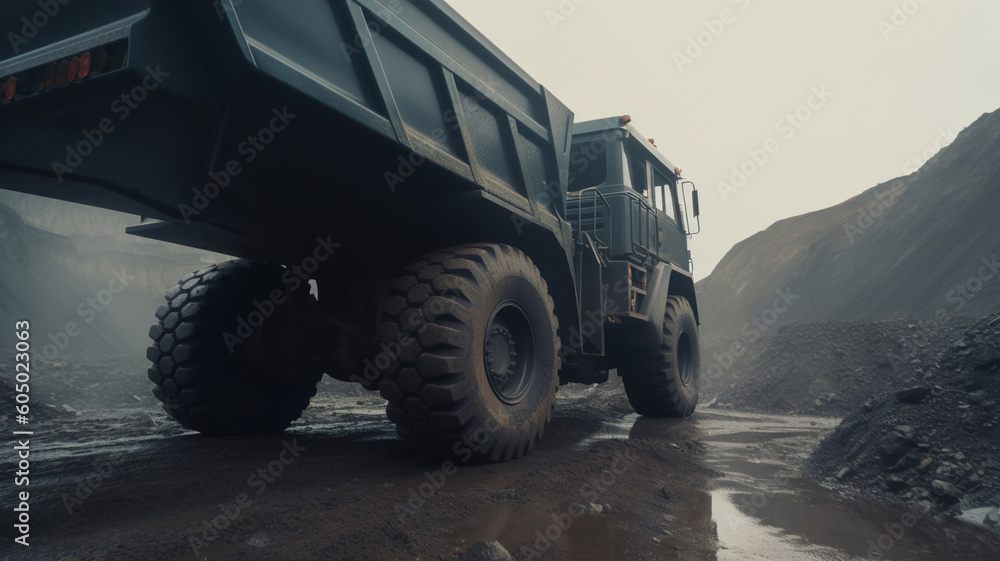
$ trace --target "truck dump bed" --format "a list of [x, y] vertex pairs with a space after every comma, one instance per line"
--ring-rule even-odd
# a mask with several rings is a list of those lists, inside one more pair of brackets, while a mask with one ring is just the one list
[[[434, 232], [492, 226], [511, 218], [549, 230], [565, 247], [565, 181], [573, 117], [570, 111], [440, 0], [226, 0], [218, 1], [136, 0], [49, 2], [46, 12], [36, 0], [5, 0], [0, 6], [0, 21], [19, 37], [0, 51], [0, 187], [136, 214], [156, 220], [131, 229], [136, 234], [239, 256], [285, 261], [322, 234], [375, 245], [406, 244], [416, 228], [421, 242], [433, 247]], [[503, 207], [505, 216], [484, 211]]]

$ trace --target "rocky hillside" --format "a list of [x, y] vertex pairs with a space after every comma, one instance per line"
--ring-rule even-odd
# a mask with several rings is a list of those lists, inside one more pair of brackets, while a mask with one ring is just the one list
[[1000, 228], [995, 228], [995, 212], [1000, 206], [1000, 111], [982, 116], [916, 173], [877, 186], [837, 206], [781, 221], [734, 246], [710, 275], [696, 285], [706, 337], [733, 338], [766, 331], [792, 321], [877, 320], [890, 318], [975, 317], [1000, 308]]

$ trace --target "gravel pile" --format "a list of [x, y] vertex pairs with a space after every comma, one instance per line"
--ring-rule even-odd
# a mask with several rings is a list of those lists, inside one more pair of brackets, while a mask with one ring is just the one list
[[879, 498], [891, 497], [925, 511], [954, 515], [970, 511], [978, 512], [972, 519], [997, 529], [1000, 518], [1000, 457], [995, 453], [1000, 439], [1000, 314], [994, 314], [975, 323], [948, 342], [916, 384], [901, 391], [881, 392], [845, 419], [838, 428], [821, 443], [808, 463], [813, 474], [831, 484]]
[[957, 319], [943, 324], [905, 320], [891, 320], [872, 322], [837, 322], [793, 323], [757, 340], [719, 340], [708, 342], [702, 351], [703, 403], [718, 407], [773, 413], [846, 416], [872, 396], [918, 384], [938, 369], [938, 356], [972, 324], [972, 320]]

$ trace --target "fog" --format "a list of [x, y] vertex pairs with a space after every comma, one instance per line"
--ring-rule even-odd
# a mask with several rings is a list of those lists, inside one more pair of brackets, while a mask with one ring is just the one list
[[[71, 357], [106, 355], [142, 357], [148, 344], [147, 329], [155, 320], [154, 311], [163, 301], [163, 294], [175, 285], [180, 276], [224, 257], [169, 244], [146, 240], [125, 234], [125, 227], [139, 222], [139, 217], [0, 190], [0, 242], [0, 320], [9, 325], [18, 320], [30, 319], [35, 337], [35, 368], [40, 370], [67, 362]], [[14, 347], [13, 331], [7, 331], [0, 339], [9, 349]]]

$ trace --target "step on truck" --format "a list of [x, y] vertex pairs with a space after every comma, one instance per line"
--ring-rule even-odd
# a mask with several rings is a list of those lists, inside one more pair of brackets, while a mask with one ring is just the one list
[[0, 20], [11, 34], [0, 52], [0, 187], [143, 216], [130, 234], [203, 249], [239, 258], [186, 275], [155, 313], [148, 376], [167, 412], [185, 427], [211, 435], [281, 432], [305, 410], [323, 374], [380, 392], [401, 438], [433, 453], [500, 462], [522, 456], [543, 437], [560, 383], [601, 384], [616, 371], [636, 412], [649, 416], [686, 417], [696, 409], [699, 376], [698, 311], [687, 241], [699, 228], [697, 191], [625, 116], [574, 124], [573, 113], [441, 0], [170, 0], [62, 1], [4, 0]]

